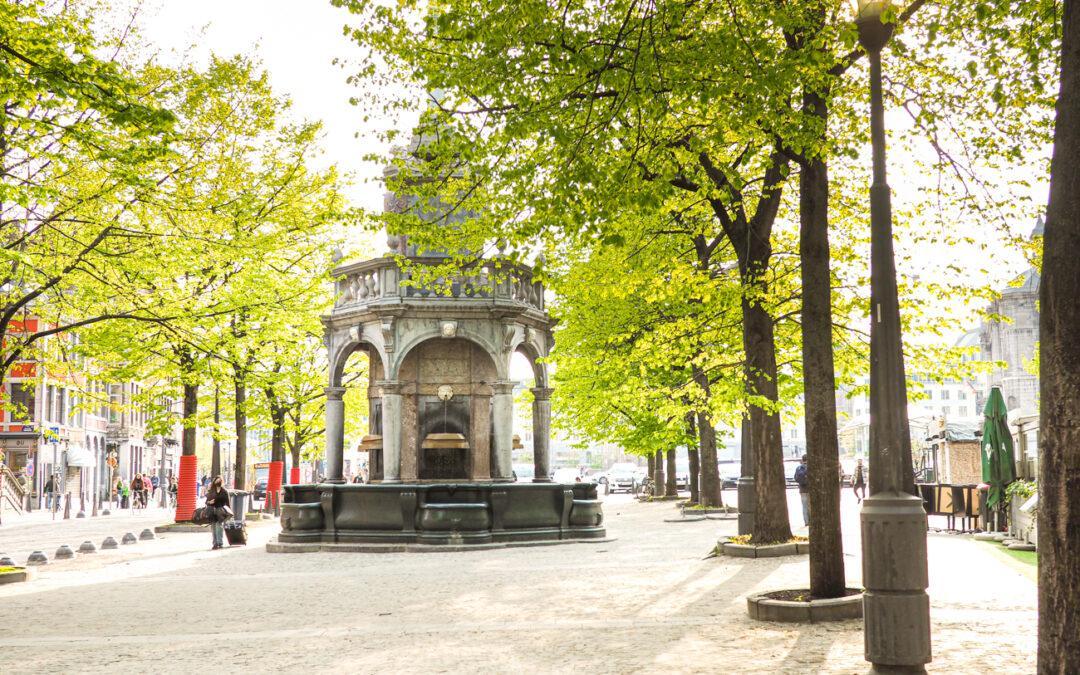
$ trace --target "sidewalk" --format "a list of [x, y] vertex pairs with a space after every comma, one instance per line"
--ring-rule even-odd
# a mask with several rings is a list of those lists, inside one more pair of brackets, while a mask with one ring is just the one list
[[75, 549], [84, 541], [90, 540], [99, 548], [105, 537], [112, 536], [118, 540], [128, 531], [138, 536], [143, 529], [170, 522], [174, 519], [174, 509], [163, 509], [153, 506], [135, 513], [131, 509], [115, 510], [108, 516], [63, 519], [61, 511], [54, 520], [50, 511], [34, 511], [15, 518], [6, 519], [0, 527], [0, 554], [12, 557], [17, 564], [24, 564], [28, 555], [35, 550], [43, 551], [51, 561], [57, 548], [65, 543]]

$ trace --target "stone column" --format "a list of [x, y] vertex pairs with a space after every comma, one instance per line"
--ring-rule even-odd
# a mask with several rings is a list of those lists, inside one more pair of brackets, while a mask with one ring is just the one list
[[493, 430], [492, 446], [493, 450], [493, 464], [491, 471], [493, 480], [512, 480], [513, 410], [513, 382], [497, 382], [492, 384], [493, 394], [492, 398]]
[[531, 388], [534, 399], [532, 407], [533, 446], [534, 454], [534, 475], [533, 482], [549, 482], [551, 470], [550, 449], [550, 422], [551, 404], [550, 399], [553, 388], [543, 387]]
[[382, 424], [383, 482], [388, 483], [400, 482], [401, 470], [402, 407], [401, 382], [385, 380], [376, 383], [381, 390], [382, 404]]
[[327, 471], [326, 482], [340, 484], [345, 482], [343, 473], [344, 429], [344, 405], [343, 396], [345, 392], [345, 387], [326, 387], [325, 392], [327, 398], [325, 411], [326, 423], [326, 453]]

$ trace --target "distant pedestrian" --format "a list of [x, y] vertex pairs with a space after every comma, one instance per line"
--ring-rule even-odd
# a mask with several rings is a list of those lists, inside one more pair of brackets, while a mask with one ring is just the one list
[[228, 518], [226, 509], [229, 504], [229, 493], [224, 487], [222, 476], [215, 477], [207, 491], [206, 498], [206, 506], [211, 513], [212, 545], [212, 550], [222, 548], [224, 544], [224, 523]]
[[860, 457], [856, 464], [853, 475], [852, 480], [853, 491], [855, 494], [859, 503], [865, 498], [865, 473], [863, 461]]
[[46, 496], [46, 505], [47, 509], [52, 510], [54, 507], [54, 501], [57, 508], [59, 505], [59, 501], [57, 493], [59, 481], [55, 475], [50, 475], [44, 487], [44, 491]]
[[144, 479], [141, 473], [136, 473], [131, 482], [131, 493], [133, 501], [133, 509], [136, 505], [140, 508], [145, 508], [147, 504], [147, 491], [149, 483], [146, 479]]
[[170, 503], [170, 506], [175, 507], [177, 498], [178, 485], [175, 477], [170, 477], [169, 480], [168, 491]]
[[805, 526], [809, 526], [810, 514], [810, 507], [807, 456], [802, 455], [799, 466], [795, 468], [794, 479], [798, 486], [802, 505], [803, 517]]
[[121, 503], [120, 508], [125, 509], [129, 508], [131, 496], [130, 491], [130, 486], [122, 481], [120, 481], [120, 493]]
[[124, 490], [124, 483], [122, 478], [118, 477], [113, 490], [113, 500], [115, 503], [115, 508], [124, 508], [121, 501]]

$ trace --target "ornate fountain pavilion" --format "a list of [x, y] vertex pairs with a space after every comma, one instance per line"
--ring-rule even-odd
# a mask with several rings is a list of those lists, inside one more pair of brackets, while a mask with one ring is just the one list
[[[336, 300], [330, 315], [323, 317], [330, 368], [326, 408], [326, 455], [328, 474], [322, 484], [285, 486], [280, 535], [267, 548], [278, 551], [381, 547], [388, 544], [493, 545], [524, 541], [603, 540], [606, 535], [595, 483], [556, 484], [550, 481], [550, 394], [547, 369], [542, 360], [551, 351], [553, 321], [545, 312], [543, 286], [532, 279], [532, 269], [499, 259], [485, 260], [472, 269], [441, 281], [434, 290], [411, 282], [415, 268], [445, 263], [445, 255], [423, 255], [401, 235], [388, 237], [391, 253], [406, 257], [407, 265], [390, 256], [337, 267]], [[347, 484], [343, 475], [345, 411], [342, 381], [348, 359], [359, 352], [369, 359], [368, 414], [370, 431], [360, 446], [369, 452], [369, 484]], [[532, 422], [535, 477], [532, 483], [515, 482], [512, 472], [514, 382], [509, 379], [510, 362], [515, 353], [522, 353], [532, 365], [534, 376]], [[409, 202], [387, 195], [387, 208], [410, 208]]]

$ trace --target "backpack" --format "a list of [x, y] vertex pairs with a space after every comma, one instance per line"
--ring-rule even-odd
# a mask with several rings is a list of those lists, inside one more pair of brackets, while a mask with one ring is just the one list
[[807, 467], [805, 464], [801, 464], [795, 469], [794, 480], [799, 487], [803, 488], [807, 487], [808, 482], [807, 471]]

